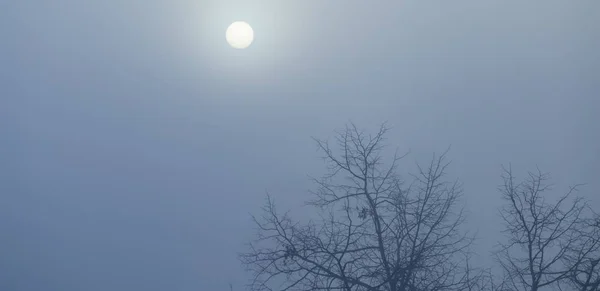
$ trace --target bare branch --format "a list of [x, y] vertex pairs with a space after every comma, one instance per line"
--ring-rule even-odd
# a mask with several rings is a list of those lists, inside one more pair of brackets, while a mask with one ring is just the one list
[[318, 147], [324, 154], [323, 158], [329, 171], [324, 177], [312, 180], [316, 186], [308, 205], [317, 207], [321, 213], [318, 220], [302, 223], [293, 221], [287, 214], [278, 214], [272, 201], [268, 196], [261, 218], [255, 220], [258, 232], [256, 240], [249, 245], [249, 251], [239, 257], [254, 277], [250, 285], [251, 290], [386, 290], [391, 291], [430, 290], [473, 290], [474, 286], [483, 285], [481, 272], [472, 268], [464, 259], [473, 238], [459, 229], [466, 218], [459, 202], [462, 191], [458, 182], [443, 181], [448, 164], [445, 160], [446, 152], [440, 156], [435, 156], [426, 168], [419, 167], [411, 182], [405, 186], [397, 170], [398, 163], [405, 155], [394, 154], [385, 164], [383, 155], [385, 135], [389, 130], [384, 123], [374, 135], [368, 135], [351, 123], [335, 137], [338, 152], [333, 150], [328, 141], [315, 139]]
[[511, 282], [512, 287], [517, 290], [527, 290], [536, 291], [540, 288], [547, 286], [555, 286], [571, 274], [576, 264], [566, 264], [567, 253], [577, 242], [576, 232], [580, 223], [585, 206], [583, 200], [576, 198], [569, 200], [576, 191], [576, 187], [572, 187], [554, 203], [547, 202], [546, 195], [551, 188], [547, 183], [549, 176], [539, 170], [528, 173], [528, 178], [517, 183], [510, 167], [507, 169], [503, 168], [503, 185], [500, 189], [502, 196], [507, 203], [500, 213], [505, 225], [504, 232], [507, 236], [507, 240], [501, 243], [496, 255], [498, 260]]

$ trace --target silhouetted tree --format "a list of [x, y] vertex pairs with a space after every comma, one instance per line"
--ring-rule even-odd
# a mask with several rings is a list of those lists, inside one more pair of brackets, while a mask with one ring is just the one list
[[303, 223], [293, 220], [288, 213], [282, 214], [278, 212], [272, 199], [268, 196], [261, 218], [253, 217], [258, 227], [258, 237], [249, 246], [249, 251], [240, 256], [242, 262], [253, 274], [251, 290], [377, 290], [400, 291], [443, 290], [473, 290], [482, 273], [471, 268], [464, 259], [473, 238], [460, 229], [464, 220], [463, 209], [458, 205], [461, 192], [459, 183], [444, 181], [444, 175], [448, 165], [444, 160], [445, 153], [438, 157], [434, 157], [426, 168], [418, 167], [417, 175], [412, 175], [412, 182], [405, 186], [397, 170], [397, 164], [402, 157], [396, 153], [385, 167], [382, 155], [384, 137], [388, 130], [384, 124], [373, 137], [359, 130], [352, 124], [337, 135], [338, 152], [334, 152], [327, 141], [316, 140], [327, 164], [329, 173], [320, 179], [313, 179], [317, 187], [312, 193], [315, 197], [307, 204], [318, 208], [319, 218]]
[[600, 215], [596, 214], [592, 212], [593, 216], [582, 220], [575, 231], [577, 238], [576, 243], [569, 247], [563, 260], [565, 264], [573, 267], [567, 278], [567, 286], [578, 291], [600, 291]]
[[528, 178], [521, 182], [516, 182], [511, 169], [505, 169], [503, 176], [504, 184], [500, 189], [506, 204], [501, 213], [505, 226], [506, 241], [501, 243], [501, 247], [497, 254], [497, 258], [504, 270], [511, 289], [536, 291], [543, 287], [557, 286], [559, 282], [566, 279], [577, 270], [581, 257], [577, 258], [569, 254], [580, 246], [580, 234], [578, 230], [581, 225], [585, 204], [581, 198], [570, 199], [577, 187], [572, 187], [554, 203], [551, 203], [546, 195], [549, 189], [547, 183], [548, 175], [541, 173], [538, 168], [537, 173], [529, 173]]

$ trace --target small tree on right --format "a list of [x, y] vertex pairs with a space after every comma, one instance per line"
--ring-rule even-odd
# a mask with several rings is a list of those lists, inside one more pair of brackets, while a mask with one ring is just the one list
[[549, 176], [539, 171], [534, 173], [530, 172], [527, 178], [521, 181], [516, 180], [511, 169], [505, 169], [502, 176], [504, 184], [499, 189], [506, 204], [500, 211], [505, 227], [505, 239], [496, 253], [496, 257], [506, 276], [505, 281], [512, 289], [517, 290], [537, 291], [543, 288], [560, 286], [577, 270], [586, 254], [573, 255], [582, 247], [580, 236], [580, 230], [583, 220], [583, 213], [586, 208], [586, 204], [581, 198], [573, 197], [577, 186], [572, 187], [563, 195], [553, 202], [547, 196], [549, 188], [548, 182]]

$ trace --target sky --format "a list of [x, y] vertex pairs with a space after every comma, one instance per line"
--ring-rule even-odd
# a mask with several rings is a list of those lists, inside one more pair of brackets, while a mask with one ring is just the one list
[[[451, 146], [449, 175], [461, 179], [469, 215], [468, 227], [480, 232], [475, 248], [485, 263], [490, 248], [501, 238], [498, 212], [501, 165], [511, 164], [519, 177], [537, 166], [551, 173], [558, 194], [574, 183], [587, 183], [579, 192], [600, 209], [600, 2], [595, 0], [567, 1], [406, 0], [402, 1], [314, 0], [295, 1], [189, 0], [156, 1], [2, 0], [0, 8], [0, 290], [22, 291], [53, 290], [229, 290], [229, 282], [239, 291], [248, 278], [236, 258], [254, 234], [249, 214], [258, 212], [267, 190], [283, 208], [299, 209], [312, 186], [306, 175], [319, 176], [325, 169], [311, 137], [328, 138], [350, 121], [370, 131], [386, 120], [391, 127], [387, 143], [409, 153], [402, 166], [409, 169]], [[231, 49], [225, 41], [225, 28], [238, 19], [246, 21], [255, 28], [255, 42], [246, 50]]]

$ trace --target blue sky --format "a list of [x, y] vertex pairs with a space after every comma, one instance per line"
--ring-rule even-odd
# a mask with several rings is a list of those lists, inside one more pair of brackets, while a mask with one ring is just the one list
[[[0, 234], [0, 290], [228, 290], [230, 281], [238, 291], [247, 278], [235, 256], [253, 235], [249, 214], [257, 211], [267, 190], [285, 207], [295, 208], [308, 197], [308, 175], [318, 175], [324, 171], [312, 137], [326, 138], [350, 120], [369, 130], [387, 120], [392, 127], [388, 143], [410, 152], [405, 169], [450, 146], [451, 175], [461, 179], [471, 217], [468, 226], [479, 230], [480, 239], [476, 247], [484, 263], [491, 246], [500, 238], [497, 213], [501, 165], [511, 163], [520, 176], [537, 166], [553, 175], [558, 193], [575, 183], [588, 183], [580, 192], [600, 207], [598, 174], [600, 170], [600, 2], [593, 0], [571, 1], [491, 1], [469, 0], [443, 1], [237, 1], [233, 0], [165, 1], [1, 1], [0, 5]], [[229, 23], [242, 19], [252, 24], [257, 38], [248, 50], [233, 50], [226, 45], [224, 33]]]

